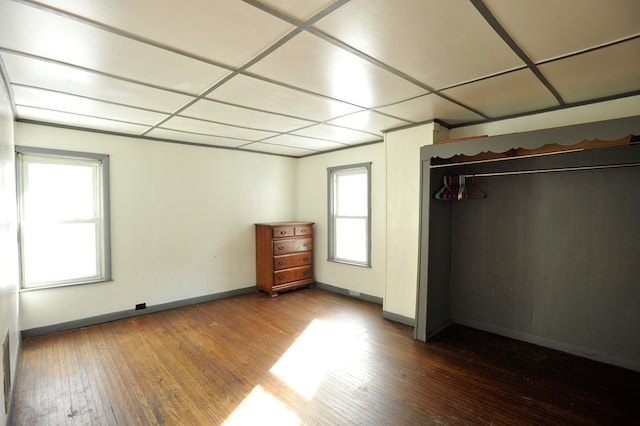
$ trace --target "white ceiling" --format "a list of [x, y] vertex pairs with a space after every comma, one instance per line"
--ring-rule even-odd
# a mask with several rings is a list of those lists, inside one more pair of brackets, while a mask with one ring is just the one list
[[0, 69], [9, 86], [17, 120], [41, 122], [165, 140], [263, 152], [297, 157], [382, 140], [383, 131], [435, 119], [450, 127], [640, 94], [640, 1], [636, 0], [303, 0], [91, 0], [0, 0]]

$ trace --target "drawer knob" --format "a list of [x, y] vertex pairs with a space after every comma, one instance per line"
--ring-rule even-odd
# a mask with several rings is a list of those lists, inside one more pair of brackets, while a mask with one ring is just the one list
[[280, 235], [286, 235], [287, 233], [287, 231], [285, 230], [281, 230], [280, 233]]
[[283, 280], [285, 278], [284, 275], [278, 275], [278, 280]]
[[278, 265], [284, 265], [286, 262], [284, 260], [280, 260], [279, 262], [278, 260]]
[[303, 276], [308, 276], [310, 275], [310, 271], [308, 270], [303, 272]]
[[308, 243], [304, 242], [306, 243], [303, 243], [303, 247], [306, 247], [304, 248], [308, 247]]
[[303, 261], [308, 261], [309, 259], [309, 257], [307, 256], [303, 258]]
[[279, 250], [283, 250], [286, 248], [283, 246], [278, 246], [277, 249]]
[[305, 233], [308, 231], [306, 230], [308, 229], [304, 228], [300, 230], [301, 233]]

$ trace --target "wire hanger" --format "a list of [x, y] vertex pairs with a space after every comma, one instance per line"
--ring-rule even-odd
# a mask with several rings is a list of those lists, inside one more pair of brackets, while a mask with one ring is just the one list
[[443, 178], [443, 185], [441, 189], [435, 194], [435, 198], [441, 200], [453, 200], [457, 198], [458, 194], [458, 189], [457, 182], [458, 176], [445, 175]]
[[[487, 198], [487, 193], [475, 182], [475, 176], [461, 175], [445, 175], [443, 178], [443, 187], [435, 194], [435, 198], [441, 200], [453, 200], [476, 199], [482, 199]], [[466, 179], [471, 176], [471, 185], [466, 185]]]
[[488, 195], [486, 191], [480, 187], [480, 186], [476, 181], [476, 176], [472, 174], [471, 179], [471, 183], [468, 187], [467, 194], [466, 193], [468, 199], [486, 199]]

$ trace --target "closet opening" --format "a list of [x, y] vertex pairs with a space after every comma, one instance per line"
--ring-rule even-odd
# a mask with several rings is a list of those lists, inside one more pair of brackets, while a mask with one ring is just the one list
[[422, 147], [422, 166], [420, 259], [415, 338], [426, 341], [452, 323], [456, 323], [603, 361], [640, 371], [640, 312], [636, 308], [640, 302], [640, 288], [637, 284], [640, 268], [637, 256], [640, 250], [640, 127], [640, 117], [599, 123]]

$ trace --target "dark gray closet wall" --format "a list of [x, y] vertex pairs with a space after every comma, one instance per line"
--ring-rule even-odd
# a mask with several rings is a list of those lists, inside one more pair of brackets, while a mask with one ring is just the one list
[[[574, 171], [475, 178], [477, 183], [490, 195], [485, 200], [431, 201], [431, 213], [451, 211], [451, 219], [438, 221], [442, 227], [432, 224], [432, 234], [437, 235], [450, 224], [451, 244], [434, 245], [450, 251], [449, 312], [452, 321], [638, 369], [640, 365], [640, 166], [597, 170]], [[529, 170], [619, 163], [640, 162], [640, 146], [628, 146], [621, 148], [598, 149], [582, 152], [442, 169], [432, 175], [432, 188], [439, 186], [441, 174], [469, 174], [498, 172], [508, 170]]]

